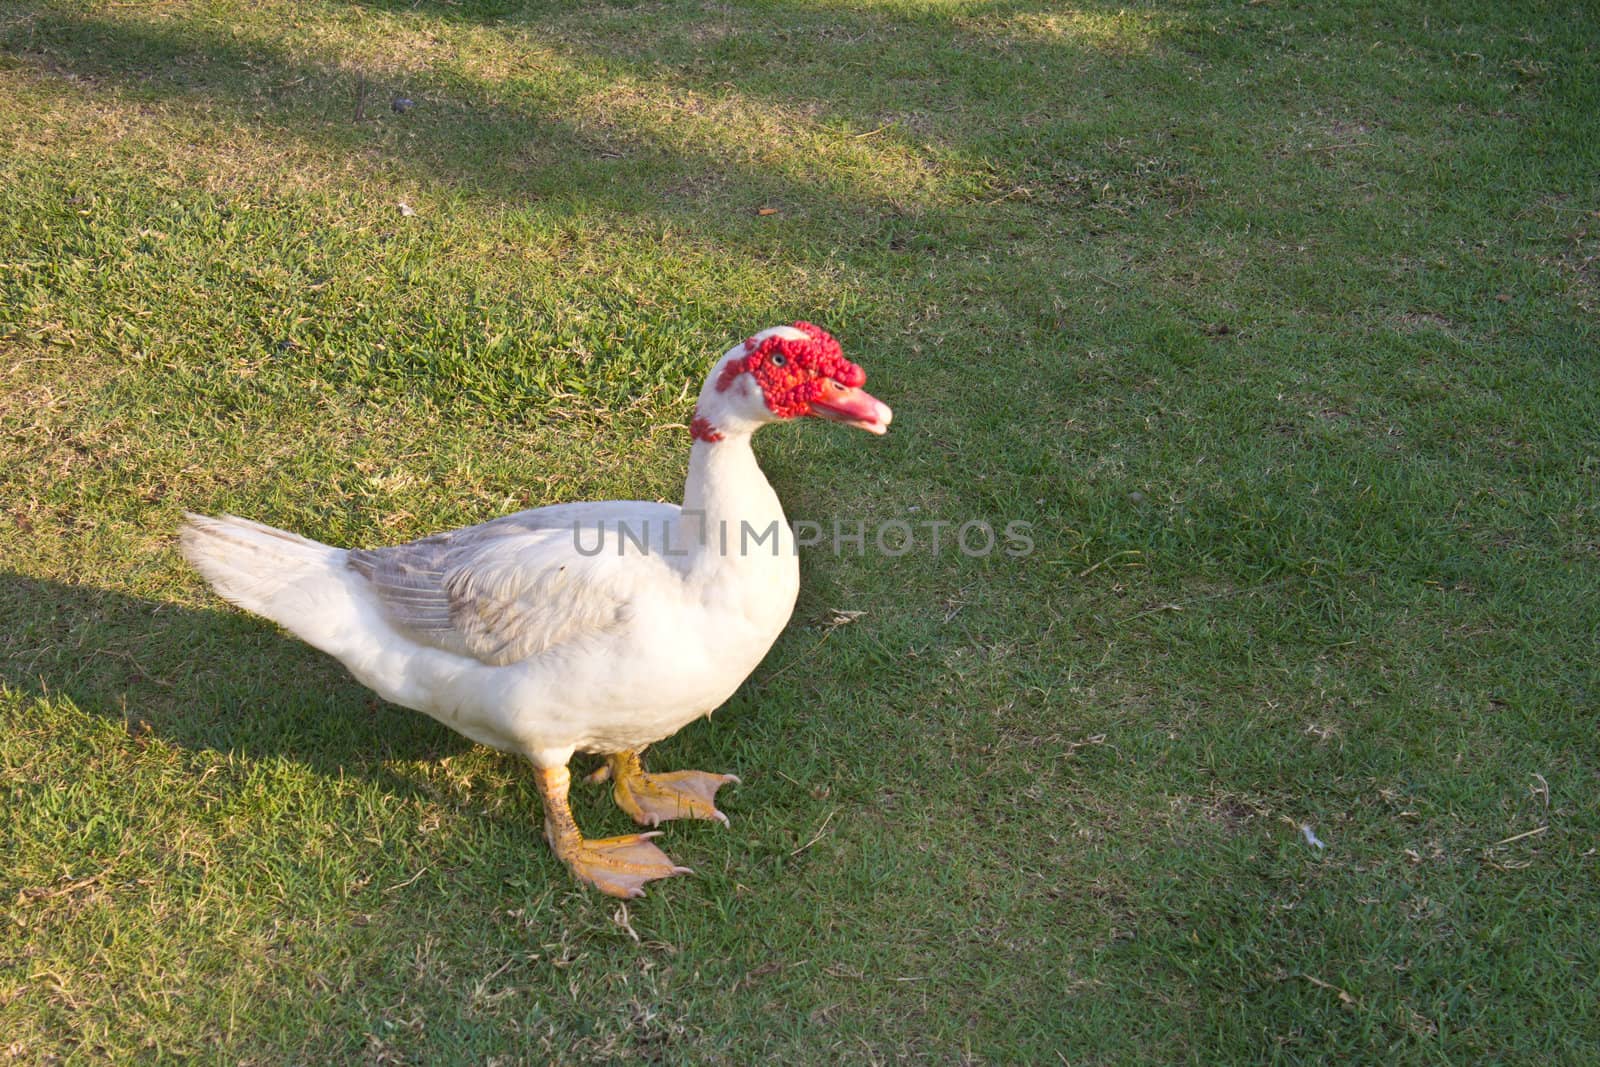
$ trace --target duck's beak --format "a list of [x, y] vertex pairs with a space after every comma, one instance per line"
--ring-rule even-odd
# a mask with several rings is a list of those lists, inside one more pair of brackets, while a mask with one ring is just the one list
[[822, 396], [810, 402], [809, 413], [814, 416], [856, 427], [878, 435], [885, 434], [892, 419], [892, 411], [888, 406], [862, 389], [843, 386], [829, 379], [825, 384]]

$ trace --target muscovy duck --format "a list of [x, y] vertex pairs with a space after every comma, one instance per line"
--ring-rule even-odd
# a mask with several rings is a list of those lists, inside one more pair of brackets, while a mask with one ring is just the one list
[[601, 754], [617, 804], [648, 828], [675, 817], [727, 820], [714, 804], [717, 790], [737, 777], [696, 771], [649, 773], [642, 768], [640, 752], [724, 703], [760, 662], [790, 619], [800, 583], [795, 543], [776, 494], [757, 465], [750, 438], [764, 424], [810, 415], [884, 434], [892, 410], [862, 389], [866, 376], [824, 329], [802, 322], [761, 331], [728, 351], [713, 367], [697, 399], [683, 506], [637, 501], [563, 504], [536, 508], [397, 546], [343, 550], [240, 517], [189, 515], [180, 535], [181, 552], [226, 600], [275, 622], [336, 659], [385, 700], [426, 713], [474, 741], [527, 757], [536, 768], [547, 841], [576, 877], [615, 897], [637, 897], [651, 880], [687, 873], [652, 843], [656, 831], [592, 840], [582, 836], [569, 809], [569, 761], [575, 752]]

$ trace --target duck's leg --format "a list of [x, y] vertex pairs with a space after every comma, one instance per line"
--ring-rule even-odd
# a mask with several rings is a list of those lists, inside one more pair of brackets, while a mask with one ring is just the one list
[[606, 764], [589, 777], [591, 781], [602, 782], [609, 778], [614, 781], [613, 796], [617, 804], [640, 824], [650, 827], [674, 818], [694, 818], [720, 821], [725, 827], [730, 820], [715, 807], [715, 794], [722, 785], [741, 782], [737, 776], [696, 771], [680, 771], [654, 774], [643, 771], [639, 750], [608, 754]]
[[545, 833], [550, 846], [576, 877], [613, 896], [627, 898], [642, 897], [644, 884], [653, 880], [691, 872], [689, 868], [676, 865], [650, 841], [657, 833], [635, 834], [596, 840], [585, 839], [578, 829], [568, 802], [570, 775], [566, 766], [536, 767], [537, 779], [545, 813]]

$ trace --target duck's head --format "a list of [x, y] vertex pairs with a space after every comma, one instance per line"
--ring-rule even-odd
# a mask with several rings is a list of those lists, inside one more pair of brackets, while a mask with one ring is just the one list
[[823, 329], [806, 321], [761, 331], [728, 351], [714, 366], [700, 394], [691, 431], [696, 440], [717, 441], [731, 434], [747, 434], [767, 423], [811, 415], [850, 425], [878, 434], [885, 434], [893, 416], [890, 408], [862, 389], [866, 372], [843, 356], [839, 343]]

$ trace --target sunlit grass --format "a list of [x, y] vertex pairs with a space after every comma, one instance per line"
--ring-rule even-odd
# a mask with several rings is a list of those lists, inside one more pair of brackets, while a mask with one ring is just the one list
[[[150, 89], [162, 89], [207, 110], [208, 133], [200, 135], [227, 151], [240, 149], [238, 133], [263, 155], [301, 140], [331, 142], [320, 167], [330, 180], [349, 180], [351, 166], [374, 161], [349, 158], [351, 119], [368, 128], [353, 146], [428, 153], [441, 165], [456, 153], [450, 137], [456, 115], [486, 116], [498, 129], [492, 157], [474, 152], [456, 163], [482, 163], [498, 175], [526, 175], [557, 164], [564, 144], [583, 145], [605, 162], [669, 153], [705, 162], [689, 182], [717, 187], [745, 172], [770, 173], [842, 198], [907, 204], [967, 201], [985, 186], [974, 182], [972, 162], [897, 131], [893, 115], [870, 129], [832, 116], [822, 102], [791, 104], [748, 96], [726, 85], [707, 92], [669, 76], [651, 76], [654, 65], [629, 64], [526, 27], [505, 30], [474, 27], [441, 29], [449, 21], [397, 12], [355, 10], [359, 15], [255, 34], [222, 18], [192, 18], [185, 27], [198, 43], [173, 46], [163, 31], [170, 18], [141, 16], [137, 7], [110, 18], [64, 18], [57, 29], [137, 42], [171, 66], [127, 81], [130, 116], [97, 109], [102, 124], [132, 122]], [[390, 113], [393, 98], [404, 95], [424, 105], [407, 120]], [[289, 125], [261, 124], [263, 106], [295, 116]], [[221, 95], [211, 91], [217, 76], [243, 78]], [[285, 17], [297, 7], [269, 8]]]
[[1024, 40], [1069, 42], [1112, 54], [1133, 55], [1148, 51], [1159, 44], [1162, 25], [1167, 22], [1154, 11], [1121, 9], [1114, 11], [1080, 9], [1063, 11], [1025, 11], [958, 20], [957, 24], [987, 35]]

